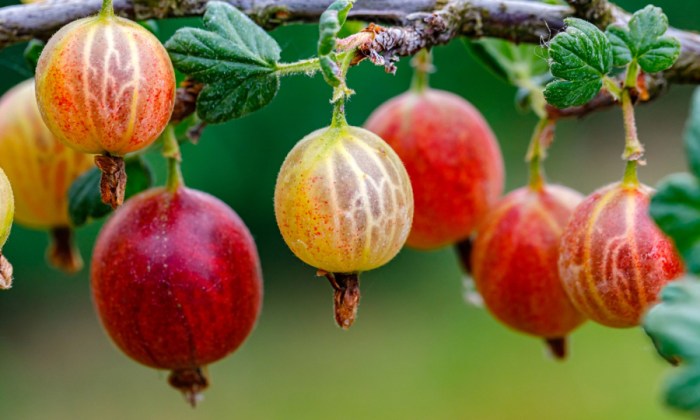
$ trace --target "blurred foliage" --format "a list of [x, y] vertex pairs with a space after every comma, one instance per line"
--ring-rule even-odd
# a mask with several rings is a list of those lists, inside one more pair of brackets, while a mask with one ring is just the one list
[[[512, 332], [491, 318], [487, 312], [467, 306], [462, 299], [460, 268], [451, 248], [428, 253], [405, 250], [389, 265], [363, 276], [363, 299], [357, 323], [350, 332], [342, 332], [333, 324], [331, 288], [287, 250], [275, 225], [272, 198], [277, 172], [288, 150], [306, 134], [329, 123], [331, 90], [320, 77], [286, 77], [277, 97], [264, 109], [241, 119], [207, 127], [198, 145], [183, 145], [183, 170], [187, 185], [212, 193], [232, 206], [248, 224], [259, 246], [265, 279], [265, 304], [258, 326], [242, 349], [211, 368], [212, 386], [194, 413], [166, 383], [166, 375], [136, 364], [114, 348], [100, 328], [90, 302], [88, 270], [72, 278], [43, 265], [46, 234], [15, 227], [4, 251], [15, 265], [15, 288], [0, 295], [0, 417], [10, 419], [142, 418], [157, 419], [379, 418], [570, 419], [656, 419], [675, 418], [660, 403], [658, 386], [667, 367], [654, 354], [653, 346], [640, 330], [612, 330], [588, 323], [573, 334], [571, 359], [560, 364], [546, 358], [540, 341]], [[509, 190], [526, 183], [523, 159], [536, 117], [521, 114], [511, 105], [515, 89], [494, 76], [475, 61], [458, 42], [433, 50], [437, 71], [430, 79], [435, 88], [450, 90], [468, 99], [484, 114], [499, 139], [507, 166]], [[618, 110], [609, 110], [578, 121], [561, 121], [546, 169], [553, 182], [562, 183], [587, 193], [622, 176], [624, 165], [619, 157], [625, 141]], [[639, 174], [648, 185], [683, 167], [682, 134], [691, 88], [679, 86], [662, 98], [638, 110], [639, 133], [647, 149], [648, 164]], [[405, 58], [394, 77], [366, 62], [349, 72], [348, 85], [357, 92], [347, 104], [348, 122], [360, 126], [376, 106], [409, 88], [411, 73]], [[316, 53], [318, 30], [317, 25], [281, 27], [271, 33], [281, 46], [283, 62], [306, 58]], [[0, 93], [32, 75], [23, 59], [24, 44], [0, 51]], [[699, 30], [696, 2], [658, 1], [674, 26]], [[159, 22], [159, 39], [166, 40], [181, 26], [201, 26], [201, 19], [175, 19]], [[92, 223], [78, 231], [81, 249], [87, 258], [101, 223]], [[157, 150], [147, 154], [158, 184], [164, 181], [165, 166]], [[644, 7], [647, 1], [630, 0], [617, 2], [630, 11]]]

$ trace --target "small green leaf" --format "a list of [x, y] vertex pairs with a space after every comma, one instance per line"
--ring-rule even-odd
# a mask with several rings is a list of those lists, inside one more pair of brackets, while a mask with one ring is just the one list
[[595, 26], [583, 20], [575, 18], [566, 18], [565, 22], [567, 26], [566, 31], [556, 35], [549, 44], [550, 68], [552, 75], [558, 79], [548, 84], [545, 91], [545, 97], [549, 103], [559, 108], [582, 105], [593, 99], [602, 86], [602, 79], [612, 70], [612, 47], [607, 37]]
[[353, 5], [353, 1], [349, 0], [338, 0], [333, 3], [324, 11], [319, 20], [319, 30], [318, 53], [320, 61], [322, 74], [326, 80], [331, 86], [335, 87], [339, 86], [342, 82], [336, 62], [335, 48], [338, 35], [347, 18], [349, 12]]
[[672, 238], [677, 248], [684, 260], [689, 271], [698, 274], [700, 273], [700, 184], [696, 178], [688, 174], [672, 174], [659, 184], [658, 190], [651, 200], [650, 211], [651, 216], [663, 231]]
[[138, 21], [138, 24], [153, 34], [153, 35], [158, 36], [160, 31], [158, 23], [155, 19], [147, 19], [149, 20]]
[[621, 27], [614, 25], [608, 27], [606, 33], [613, 47], [614, 61], [615, 66], [624, 66], [635, 60], [640, 66], [642, 70], [648, 73], [655, 73], [671, 67], [680, 54], [680, 43], [676, 38], [664, 35], [668, 28], [668, 20], [662, 9], [650, 5], [634, 13], [626, 27]]
[[695, 176], [700, 178], [700, 88], [697, 88], [692, 99], [691, 107], [684, 138], [685, 142], [686, 155], [690, 169]]
[[645, 331], [652, 339], [660, 355], [670, 361], [691, 363], [696, 362], [700, 363], [700, 282], [695, 278], [686, 278], [670, 283], [662, 289], [660, 297], [661, 302], [650, 309], [644, 318], [643, 325]]
[[[672, 376], [666, 383], [666, 404], [671, 407], [684, 411], [697, 413], [700, 412], [700, 364], [695, 364]], [[698, 334], [695, 330], [693, 333]]]
[[[77, 178], [71, 186], [68, 193], [69, 203], [69, 216], [74, 226], [78, 227], [84, 225], [90, 220], [98, 219], [110, 213], [113, 209], [101, 201], [100, 186], [101, 172], [96, 168], [92, 168]], [[153, 182], [152, 171], [146, 162], [140, 158], [126, 160], [127, 183], [125, 194], [126, 199], [152, 186]]]
[[44, 42], [36, 39], [32, 39], [27, 45], [24, 51], [23, 55], [26, 62], [30, 69], [34, 72], [40, 56], [45, 46]]
[[73, 225], [77, 227], [84, 225], [90, 219], [97, 219], [103, 217], [111, 212], [111, 207], [101, 202], [100, 187], [101, 172], [96, 168], [92, 168], [77, 178], [71, 186], [68, 193], [69, 201], [69, 215]]
[[176, 68], [182, 72], [206, 84], [197, 101], [197, 111], [202, 120], [211, 123], [223, 122], [233, 118], [238, 118], [262, 108], [273, 99], [279, 89], [279, 76], [276, 71], [280, 55], [280, 47], [272, 37], [240, 11], [227, 3], [213, 1], [208, 3], [204, 18], [204, 29], [192, 28], [181, 28], [165, 44]]

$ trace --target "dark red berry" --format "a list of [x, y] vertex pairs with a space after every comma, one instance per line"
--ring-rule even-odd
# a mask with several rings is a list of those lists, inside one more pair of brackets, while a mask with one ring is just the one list
[[261, 272], [256, 247], [247, 228], [235, 212], [218, 199], [202, 192], [180, 187], [174, 193], [164, 189], [151, 189], [132, 198], [106, 224], [98, 237], [92, 261], [92, 286], [95, 305], [105, 328], [116, 344], [131, 358], [147, 366], [171, 371], [170, 383], [185, 393], [189, 401], [194, 405], [200, 392], [208, 383], [202, 367], [222, 358], [239, 347], [252, 330], [260, 312], [262, 292]]

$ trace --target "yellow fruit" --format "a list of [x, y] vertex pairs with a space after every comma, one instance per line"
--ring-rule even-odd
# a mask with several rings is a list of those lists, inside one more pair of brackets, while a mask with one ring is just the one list
[[54, 264], [68, 271], [76, 271], [81, 264], [79, 256], [69, 252], [73, 246], [68, 242], [70, 239], [67, 192], [74, 179], [93, 166], [93, 157], [73, 150], [62, 144], [48, 129], [42, 119], [36, 102], [33, 81], [28, 79], [7, 92], [0, 100], [0, 163], [13, 185], [16, 209], [15, 218], [18, 223], [31, 228], [52, 230], [57, 237], [56, 246], [49, 253], [50, 258]]
[[288, 155], [279, 173], [275, 193], [275, 213], [282, 236], [295, 255], [308, 264], [330, 273], [355, 273], [376, 268], [390, 261], [403, 246], [410, 230], [413, 214], [413, 194], [408, 176], [398, 156], [381, 138], [363, 128], [347, 127], [325, 128], [311, 133], [299, 142]]

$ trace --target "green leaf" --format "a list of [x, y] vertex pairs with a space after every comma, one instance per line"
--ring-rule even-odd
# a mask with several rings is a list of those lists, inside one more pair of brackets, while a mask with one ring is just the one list
[[700, 184], [696, 178], [688, 174], [673, 174], [666, 178], [659, 184], [657, 193], [652, 197], [650, 208], [651, 216], [663, 231], [672, 238], [677, 248], [684, 260], [689, 271], [697, 274], [700, 273]]
[[198, 99], [197, 106], [198, 115], [206, 122], [215, 123], [241, 117], [265, 106], [273, 99], [279, 89], [279, 76], [276, 72], [281, 49], [274, 39], [239, 10], [223, 2], [208, 2], [204, 20], [204, 29], [194, 28], [181, 28], [165, 44], [176, 68], [182, 72], [206, 84]]
[[682, 361], [688, 363], [700, 363], [700, 282], [695, 278], [687, 278], [671, 282], [661, 290], [660, 303], [652, 307], [644, 317], [643, 326], [645, 331], [652, 339], [660, 355], [666, 359], [675, 363]]
[[700, 411], [700, 365], [693, 365], [672, 376], [666, 384], [666, 396], [665, 401], [668, 406], [684, 411], [692, 412], [696, 413]]
[[567, 26], [566, 31], [556, 35], [549, 44], [550, 68], [552, 75], [558, 79], [548, 84], [545, 91], [545, 97], [550, 104], [560, 108], [582, 105], [593, 99], [602, 86], [602, 79], [612, 70], [612, 47], [607, 37], [595, 26], [583, 20], [575, 18], [566, 18], [565, 22]]
[[700, 178], [700, 88], [696, 88], [695, 92], [692, 99], [690, 113], [688, 120], [684, 138], [685, 142], [686, 155], [690, 169], [695, 176]]
[[[69, 216], [74, 226], [78, 227], [84, 225], [90, 220], [98, 219], [110, 213], [112, 208], [101, 201], [100, 186], [101, 172], [96, 168], [92, 168], [77, 178], [71, 186], [68, 193], [69, 203]], [[127, 183], [125, 197], [127, 199], [140, 192], [151, 187], [153, 183], [152, 171], [146, 162], [140, 158], [126, 160]]]
[[664, 35], [668, 28], [668, 20], [662, 9], [650, 5], [634, 13], [626, 27], [612, 25], [608, 27], [606, 33], [613, 47], [614, 65], [619, 67], [635, 61], [639, 64], [642, 70], [648, 73], [655, 73], [671, 67], [680, 54], [680, 43], [676, 38]]
[[347, 18], [349, 12], [353, 5], [353, 1], [349, 0], [338, 0], [333, 3], [324, 11], [319, 20], [319, 31], [318, 52], [322, 73], [327, 82], [334, 87], [339, 86], [342, 82], [339, 69], [336, 62], [336, 57], [334, 52], [338, 35]]
[[96, 168], [92, 168], [77, 178], [71, 186], [68, 193], [69, 201], [69, 215], [73, 225], [77, 227], [84, 225], [90, 219], [97, 219], [103, 217], [111, 212], [111, 207], [101, 202], [100, 187], [101, 172]]
[[26, 62], [30, 69], [34, 72], [40, 56], [45, 46], [44, 42], [36, 39], [32, 39], [27, 45], [24, 51], [23, 55]]

